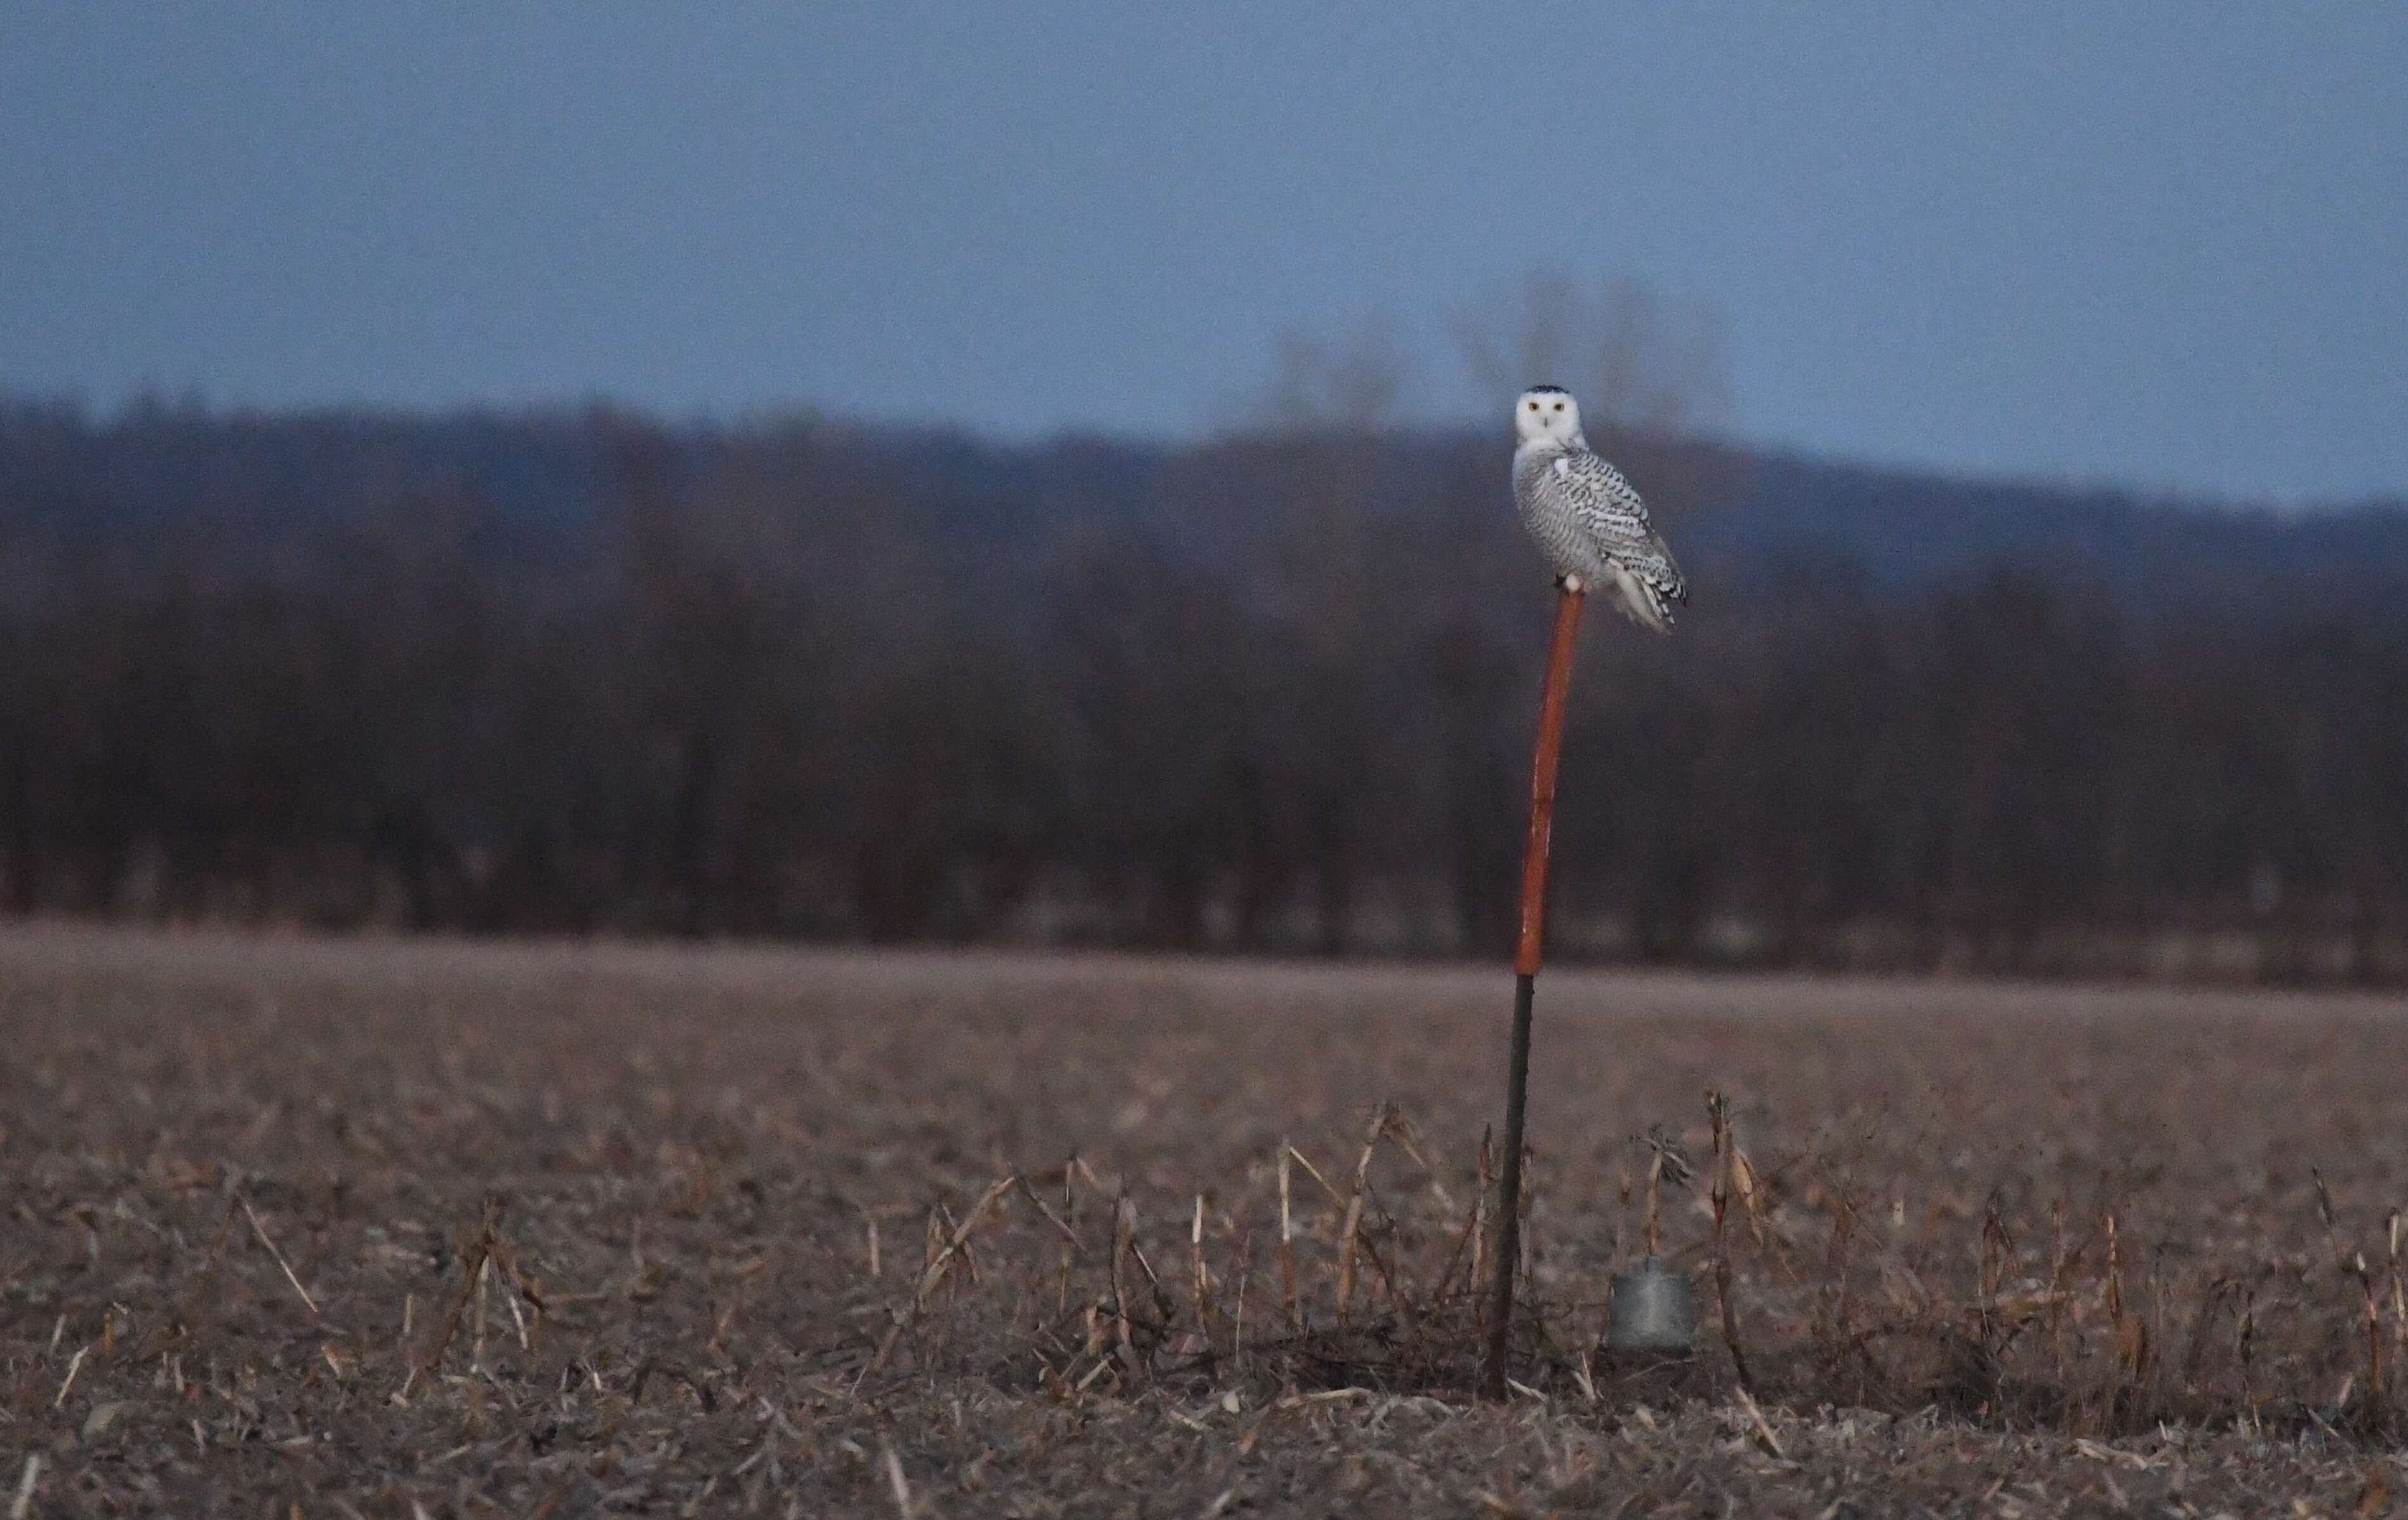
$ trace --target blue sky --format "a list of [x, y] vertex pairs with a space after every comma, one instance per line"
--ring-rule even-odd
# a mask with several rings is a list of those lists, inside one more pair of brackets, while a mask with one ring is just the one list
[[20, 0], [0, 18], [0, 386], [114, 402], [145, 386], [235, 404], [533, 402], [603, 395], [682, 414], [813, 405], [867, 417], [935, 417], [1012, 437], [1074, 427], [1177, 437], [1211, 428], [1262, 385], [1279, 336], [1385, 318], [1425, 358], [1412, 405], [1434, 416], [1503, 412], [1449, 356], [1446, 317], [1539, 269], [1636, 277], [1725, 321], [1738, 437], [1863, 459], [2300, 500], [2408, 490], [2408, 7], [2397, 5], [1682, 5], [908, 4], [181, 4]]

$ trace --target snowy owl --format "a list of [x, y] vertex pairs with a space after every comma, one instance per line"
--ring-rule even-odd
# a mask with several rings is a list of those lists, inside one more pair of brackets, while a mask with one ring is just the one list
[[1667, 545], [1655, 530], [1640, 495], [1612, 466], [1592, 452], [1583, 436], [1577, 401], [1561, 387], [1542, 384], [1522, 394], [1514, 409], [1519, 441], [1513, 458], [1512, 486], [1522, 519], [1569, 591], [1606, 590], [1624, 615], [1661, 634], [1670, 632], [1672, 604], [1687, 602], [1685, 580]]

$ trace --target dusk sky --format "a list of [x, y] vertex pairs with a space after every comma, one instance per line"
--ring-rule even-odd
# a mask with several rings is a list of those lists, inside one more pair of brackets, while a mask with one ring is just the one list
[[1477, 394], [1446, 345], [1446, 315], [1541, 269], [1635, 276], [1727, 323], [1735, 437], [1858, 459], [2299, 500], [2408, 491], [2408, 5], [2004, 5], [879, 4], [168, 4], [17, 0], [0, 20], [0, 388], [115, 404], [145, 386], [231, 405], [527, 403], [602, 396], [685, 415], [809, 406], [871, 419], [939, 419], [1017, 438], [1069, 428], [1181, 437], [1213, 428], [1262, 385], [1281, 333], [1339, 330], [1383, 312], [1426, 357], [1412, 405], [1426, 416], [1503, 416], [1508, 396]]

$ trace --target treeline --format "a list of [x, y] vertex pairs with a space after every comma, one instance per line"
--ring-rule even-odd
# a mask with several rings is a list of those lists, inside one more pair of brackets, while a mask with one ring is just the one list
[[[10, 911], [467, 930], [1093, 943], [1300, 952], [1491, 953], [1508, 937], [1547, 583], [1512, 520], [1495, 438], [1356, 434], [1240, 437], [1169, 452], [1071, 444], [1019, 454], [805, 423], [704, 432], [598, 414], [496, 423], [470, 460], [391, 419], [276, 423], [351, 431], [306, 453], [246, 443], [243, 422], [179, 413], [110, 423], [21, 409], [0, 429], [0, 899]], [[2393, 981], [2408, 975], [2408, 635], [2399, 524], [2377, 513], [2344, 525], [2374, 549], [2325, 567], [2280, 523], [2206, 523], [2251, 552], [2149, 603], [2126, 593], [2130, 563], [2086, 570], [2078, 544], [1908, 578], [1802, 537], [1746, 538], [1768, 485], [1803, 466], [1637, 437], [1615, 445], [1691, 556], [1697, 604], [1670, 641], [1596, 616], [1582, 649], [1557, 833], [1556, 939], [1568, 953], [1643, 960]]]

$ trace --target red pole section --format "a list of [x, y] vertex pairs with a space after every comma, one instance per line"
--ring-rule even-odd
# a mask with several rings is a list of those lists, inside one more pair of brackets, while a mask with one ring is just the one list
[[1518, 1265], [1522, 1163], [1535, 979], [1541, 962], [1545, 887], [1563, 716], [1583, 600], [1582, 593], [1566, 591], [1559, 597], [1542, 692], [1522, 885], [1520, 928], [1515, 958], [1516, 986], [1509, 1063], [1505, 1144], [1499, 1184], [1495, 1262], [1482, 1370], [1482, 1393], [1499, 1401], [1505, 1398], [1514, 1276]]
[[1563, 718], [1584, 596], [1582, 593], [1566, 591], [1559, 596], [1542, 691], [1520, 896], [1520, 923], [1514, 968], [1517, 976], [1536, 976], [1541, 966], [1544, 904]]

